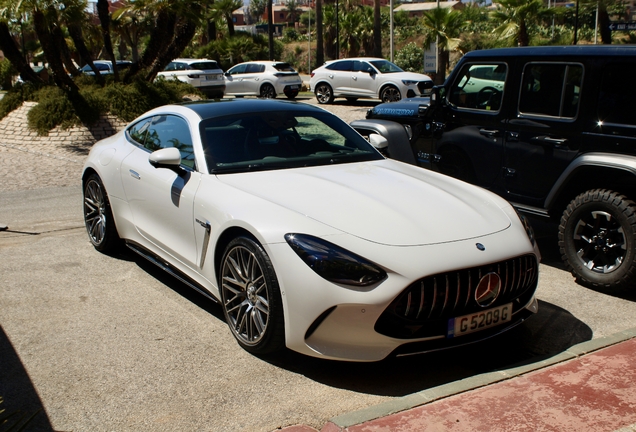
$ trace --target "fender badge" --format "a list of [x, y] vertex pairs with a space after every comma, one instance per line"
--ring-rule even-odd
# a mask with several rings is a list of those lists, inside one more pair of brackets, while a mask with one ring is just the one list
[[477, 249], [481, 251], [485, 251], [485, 249], [486, 249], [484, 245], [480, 243], [476, 243], [476, 245]]

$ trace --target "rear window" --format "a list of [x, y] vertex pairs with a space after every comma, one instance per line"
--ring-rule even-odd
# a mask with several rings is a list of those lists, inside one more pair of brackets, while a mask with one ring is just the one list
[[567, 118], [573, 118], [577, 116], [584, 67], [580, 64], [530, 63], [524, 68], [523, 79], [520, 97], [519, 108], [519, 113], [543, 116]]
[[220, 69], [216, 61], [206, 61], [204, 62], [200, 62], [192, 63], [189, 67], [189, 69], [194, 70], [205, 70]]
[[277, 63], [272, 66], [278, 71], [283, 72], [296, 72], [294, 68], [290, 65], [287, 63]]
[[636, 110], [626, 108], [631, 106], [636, 98], [636, 82], [633, 78], [634, 64], [608, 64], [603, 71], [598, 103], [598, 111], [599, 119], [605, 123], [636, 126]]

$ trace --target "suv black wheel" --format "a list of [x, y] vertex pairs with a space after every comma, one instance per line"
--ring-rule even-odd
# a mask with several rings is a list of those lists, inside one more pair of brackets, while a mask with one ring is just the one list
[[380, 99], [385, 103], [401, 101], [401, 96], [400, 92], [395, 86], [390, 85], [383, 88], [380, 94]]
[[108, 197], [101, 180], [97, 174], [91, 174], [84, 183], [83, 200], [83, 210], [85, 224], [89, 238], [96, 250], [105, 253], [111, 253], [116, 251], [119, 246], [119, 239]]
[[281, 350], [284, 346], [284, 322], [281, 295], [276, 276], [271, 262], [267, 254], [261, 246], [252, 239], [245, 237], [238, 237], [230, 242], [226, 249], [222, 259], [219, 280], [219, 284], [222, 306], [226, 320], [235, 338], [244, 349], [254, 354], [266, 354]]
[[325, 83], [321, 83], [316, 86], [315, 91], [315, 96], [319, 104], [330, 104], [334, 101], [333, 91], [330, 85]]
[[261, 85], [260, 92], [260, 97], [263, 98], [276, 98], [276, 92], [274, 88], [271, 84], [265, 84]]
[[578, 282], [587, 286], [604, 288], [623, 287], [636, 282], [636, 204], [619, 193], [602, 189], [595, 189], [580, 194], [569, 204], [563, 214], [559, 228], [559, 245], [563, 260]]

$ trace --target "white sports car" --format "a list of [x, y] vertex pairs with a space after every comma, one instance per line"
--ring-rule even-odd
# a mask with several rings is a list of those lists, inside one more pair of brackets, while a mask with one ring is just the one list
[[339, 360], [378, 361], [392, 354], [403, 355], [455, 346], [490, 337], [519, 324], [538, 309], [535, 297], [540, 256], [529, 227], [506, 201], [482, 189], [428, 170], [386, 159], [344, 121], [318, 107], [288, 101], [239, 99], [159, 107], [141, 116], [121, 132], [94, 145], [83, 171], [84, 215], [89, 238], [97, 250], [111, 253], [122, 243], [221, 304], [231, 332], [243, 348], [257, 355], [287, 348], [307, 355]]

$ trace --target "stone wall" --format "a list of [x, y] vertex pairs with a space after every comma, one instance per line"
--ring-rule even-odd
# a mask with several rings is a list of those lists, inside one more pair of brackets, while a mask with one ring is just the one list
[[24, 102], [21, 107], [13, 111], [0, 121], [0, 144], [25, 151], [43, 153], [66, 159], [83, 160], [95, 142], [112, 135], [124, 128], [126, 123], [114, 116], [108, 115], [101, 117], [99, 121], [90, 128], [84, 125], [74, 127], [64, 130], [58, 127], [49, 132], [48, 136], [41, 136], [28, 128], [27, 112], [38, 102]]

